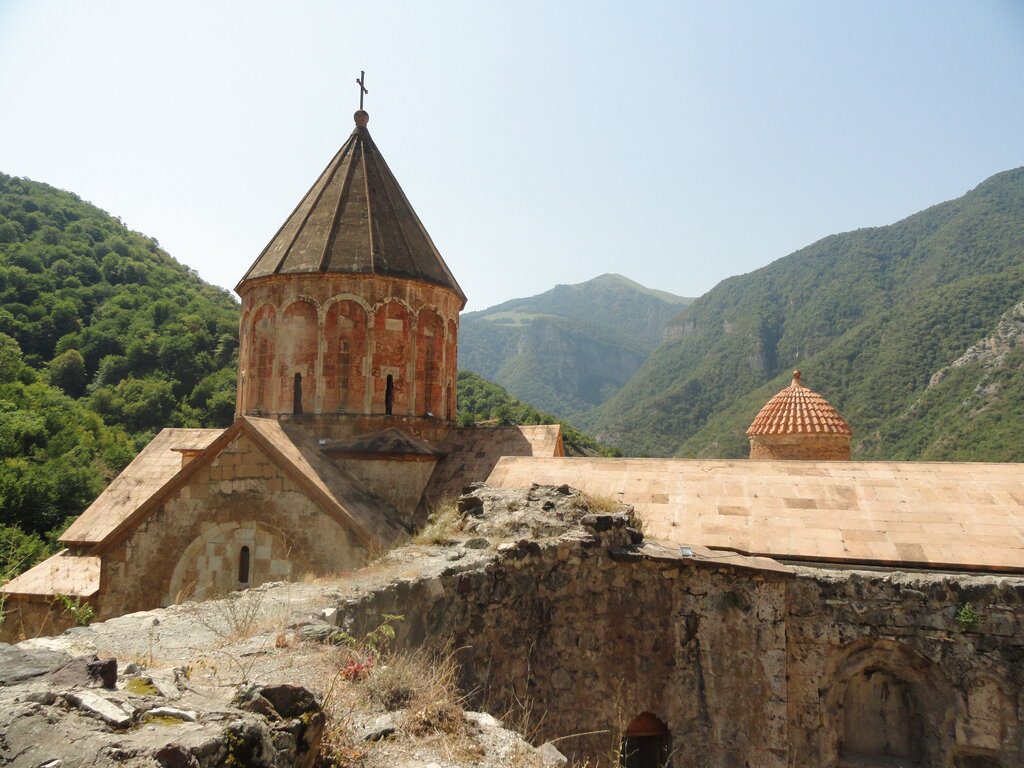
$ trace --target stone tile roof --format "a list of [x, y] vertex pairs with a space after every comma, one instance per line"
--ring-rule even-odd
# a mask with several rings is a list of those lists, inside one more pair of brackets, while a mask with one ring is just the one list
[[420, 280], [452, 289], [465, 301], [465, 296], [364, 126], [358, 125], [240, 282], [276, 274], [336, 273], [365, 274]]
[[224, 430], [217, 429], [198, 429], [166, 428], [157, 434], [154, 438], [75, 521], [61, 537], [63, 544], [90, 545], [102, 541], [179, 472], [182, 464], [182, 456], [176, 449], [206, 449]]
[[836, 409], [824, 398], [801, 383], [800, 371], [794, 371], [792, 382], [769, 400], [757, 415], [747, 431], [746, 435], [822, 434], [852, 435], [852, 430]]
[[71, 556], [66, 550], [62, 550], [10, 581], [0, 589], [3, 593], [15, 595], [51, 597], [58, 594], [74, 597], [85, 598], [93, 596], [98, 592], [100, 584], [100, 558], [89, 556]]
[[502, 456], [529, 456], [552, 457], [563, 455], [560, 424], [546, 425], [491, 427], [472, 427], [452, 429], [438, 448], [445, 454], [435, 469], [424, 493], [424, 498], [432, 504], [460, 494], [464, 486], [473, 482], [484, 481]]
[[487, 482], [506, 488], [543, 484], [569, 484], [591, 494], [612, 497], [633, 505], [645, 523], [645, 532], [657, 541], [735, 550], [744, 554], [783, 559], [968, 570], [1024, 571], [1024, 464], [908, 462], [850, 462], [569, 458], [555, 459], [510, 457], [499, 460]]

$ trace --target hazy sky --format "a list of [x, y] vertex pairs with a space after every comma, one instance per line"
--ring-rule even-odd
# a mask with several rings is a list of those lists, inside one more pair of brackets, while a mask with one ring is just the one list
[[366, 69], [371, 133], [476, 309], [612, 271], [682, 295], [700, 295], [724, 277], [754, 269], [830, 233], [891, 222], [967, 190], [994, 173], [1024, 164], [1024, 1], [916, 2], [476, 2], [181, 2], [61, 2], [0, 0], [0, 170], [68, 188], [157, 240], [173, 255], [216, 284], [232, 287], [351, 131], [358, 71]]

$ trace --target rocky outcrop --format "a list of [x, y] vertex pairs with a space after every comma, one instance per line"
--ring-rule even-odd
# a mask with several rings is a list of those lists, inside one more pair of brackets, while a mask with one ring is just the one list
[[16, 648], [5, 645], [0, 646], [4, 674], [0, 697], [0, 765], [64, 767], [109, 765], [184, 768], [229, 765], [310, 768], [317, 758], [324, 724], [320, 703], [304, 688], [283, 685], [247, 686], [230, 702], [217, 692], [190, 687], [185, 668], [155, 673], [156, 680], [132, 663], [118, 676], [116, 660], [76, 657], [43, 648]]
[[934, 373], [929, 382], [929, 388], [934, 387], [946, 377], [951, 369], [977, 364], [986, 370], [996, 368], [1003, 364], [1009, 353], [1024, 346], [1024, 299], [1010, 310], [1003, 315], [992, 333], [974, 344], [948, 366]]
[[[929, 768], [1019, 765], [1024, 731], [1019, 703], [1024, 689], [1024, 578], [1008, 576], [853, 571], [794, 566], [702, 547], [668, 547], [642, 537], [629, 508], [608, 500], [588, 499], [568, 486], [507, 490], [475, 485], [420, 542], [390, 553], [368, 568], [330, 582], [268, 585], [230, 598], [131, 615], [0, 651], [6, 683], [0, 690], [0, 763], [39, 765], [54, 759], [71, 765], [165, 761], [165, 765], [209, 765], [238, 743], [250, 765], [300, 765], [316, 738], [317, 704], [347, 724], [331, 743], [367, 767], [556, 766], [563, 758], [613, 765], [630, 722], [661, 723], [675, 765], [817, 768], [840, 764], [889, 765], [912, 759]], [[427, 654], [419, 675], [449, 663], [461, 687], [455, 703], [412, 704], [411, 695], [395, 688], [371, 707], [353, 696], [370, 689], [354, 687], [339, 710], [337, 680], [397, 669], [404, 654]], [[393, 629], [396, 656], [376, 658], [363, 653], [370, 639], [386, 637]], [[112, 690], [91, 655], [125, 663]], [[49, 682], [58, 669], [76, 670], [77, 684]], [[77, 738], [74, 754], [50, 743], [45, 727], [52, 727], [60, 744]], [[535, 750], [516, 732], [553, 744]], [[323, 667], [340, 652], [347, 666]]]

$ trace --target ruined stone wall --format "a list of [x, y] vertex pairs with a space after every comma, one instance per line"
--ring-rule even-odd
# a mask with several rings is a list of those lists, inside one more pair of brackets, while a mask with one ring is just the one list
[[[186, 597], [206, 597], [270, 581], [301, 578], [305, 573], [320, 574], [341, 572], [364, 564], [366, 553], [349, 530], [326, 513], [242, 434], [209, 465], [201, 470], [192, 481], [110, 550], [104, 557], [101, 578], [100, 619], [171, 603]], [[239, 582], [242, 547], [248, 548], [248, 583]]]
[[1024, 713], [1024, 579], [983, 576], [853, 572], [800, 567], [787, 592], [787, 633], [790, 721], [790, 740], [797, 765], [835, 766], [840, 756], [851, 759], [889, 753], [896, 757], [920, 755], [921, 764], [957, 768], [1008, 768], [1024, 764], [1022, 717]]
[[817, 435], [796, 434], [792, 435], [755, 435], [750, 437], [750, 460], [824, 460], [847, 461], [851, 459], [850, 437], [845, 435]]
[[1021, 764], [1024, 633], [1024, 580], [978, 576], [923, 576], [800, 568], [787, 575], [667, 555], [661, 548], [630, 548], [606, 530], [600, 543], [591, 538], [504, 546], [493, 561], [482, 567], [460, 570], [457, 558], [441, 577], [402, 581], [342, 606], [338, 622], [357, 633], [373, 627], [384, 613], [403, 614], [398, 637], [403, 644], [450, 642], [457, 650], [474, 704], [499, 715], [523, 716], [538, 741], [586, 733], [557, 743], [566, 754], [608, 760], [628, 722], [647, 711], [669, 726], [673, 767], [835, 768], [840, 765], [910, 764], [948, 768], [1007, 768]]
[[[426, 283], [371, 276], [320, 274], [310, 275], [284, 275], [245, 282], [242, 295], [238, 399], [236, 413], [293, 414], [385, 414], [389, 398], [394, 416], [423, 417], [449, 422], [456, 418], [455, 388], [458, 315], [462, 299], [451, 290]], [[388, 375], [393, 383], [388, 399]]]

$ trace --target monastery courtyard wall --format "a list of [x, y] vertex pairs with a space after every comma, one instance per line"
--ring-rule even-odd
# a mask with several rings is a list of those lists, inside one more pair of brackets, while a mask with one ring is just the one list
[[355, 633], [377, 626], [383, 613], [403, 614], [399, 641], [408, 645], [449, 643], [458, 650], [472, 704], [496, 714], [529, 710], [537, 742], [558, 737], [558, 747], [573, 758], [608, 756], [628, 723], [642, 712], [652, 713], [669, 728], [673, 766], [734, 766], [824, 768], [829, 766], [898, 764], [959, 768], [1007, 768], [1022, 764], [1021, 692], [1024, 688], [1024, 578], [859, 571], [787, 566], [710, 551], [692, 558], [650, 542], [634, 546], [622, 520], [606, 516], [584, 521], [592, 535], [503, 545], [494, 561], [467, 572], [454, 567], [437, 577], [399, 581], [343, 605], [337, 622]]

